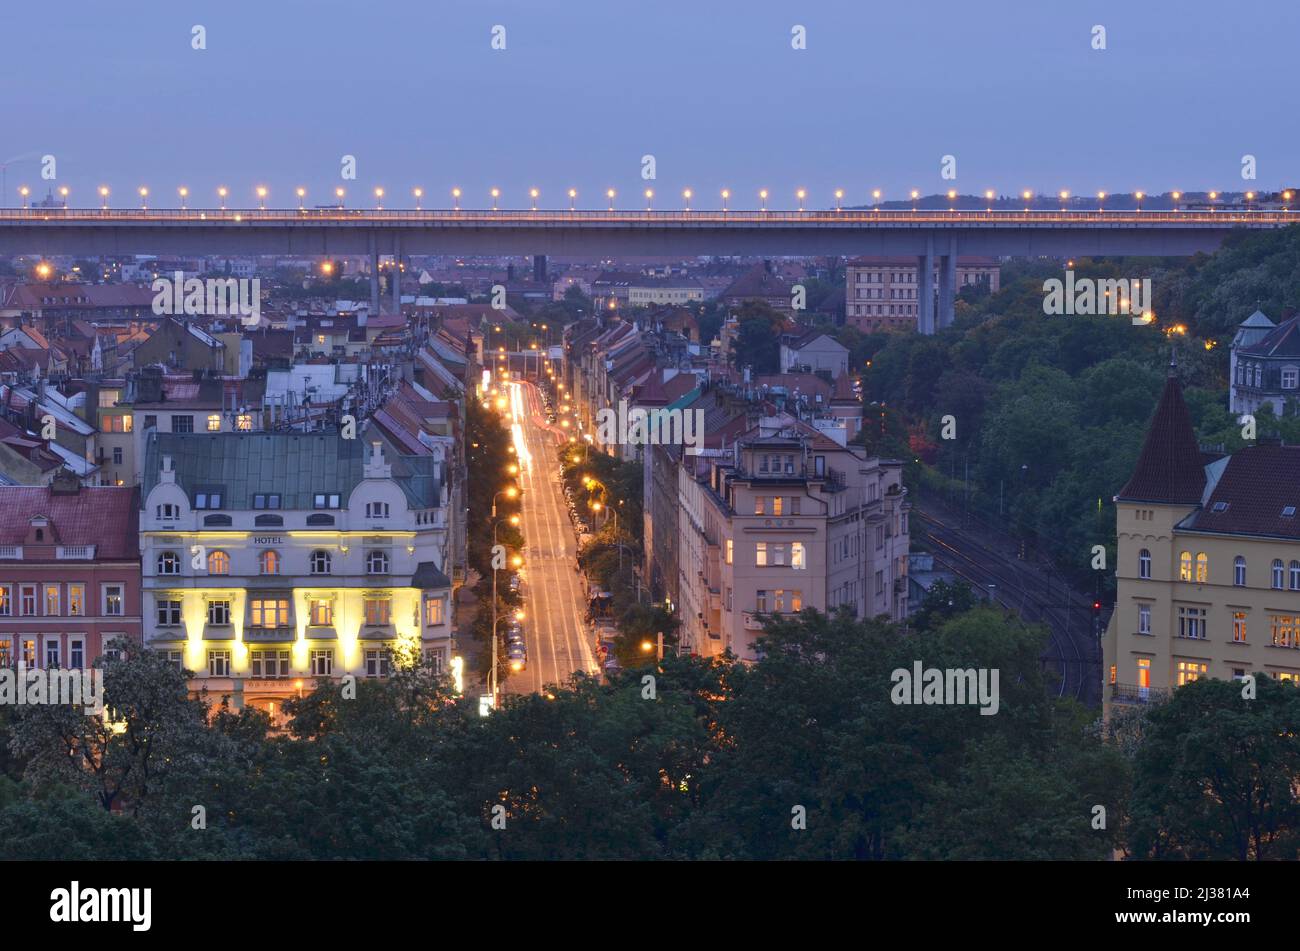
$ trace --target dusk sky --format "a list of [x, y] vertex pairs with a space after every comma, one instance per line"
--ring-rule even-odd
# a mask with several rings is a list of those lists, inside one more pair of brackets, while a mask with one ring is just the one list
[[[607, 187], [629, 208], [650, 184], [661, 208], [678, 205], [683, 187], [695, 189], [697, 208], [716, 205], [721, 187], [733, 190], [732, 207], [756, 206], [758, 188], [770, 188], [774, 207], [795, 205], [794, 190], [807, 187], [810, 207], [832, 205], [834, 188], [845, 188], [847, 203], [864, 201], [874, 187], [897, 200], [908, 190], [1107, 192], [1262, 188], [1300, 184], [1300, 130], [1294, 121], [1295, 37], [1300, 31], [1300, 4], [1287, 0], [1112, 2], [776, 2], [772, 0], [518, 0], [259, 0], [133, 0], [124, 4], [84, 3], [77, 14], [55, 19], [40, 4], [11, 0], [0, 8], [0, 34], [8, 38], [0, 78], [8, 93], [0, 137], [0, 162], [7, 162], [5, 205], [15, 205], [20, 184], [42, 197], [49, 186], [68, 185], [74, 205], [94, 205], [97, 185], [111, 186], [115, 207], [137, 205], [136, 189], [147, 184], [157, 204], [177, 204], [177, 185], [191, 188], [191, 206], [214, 205], [217, 185], [229, 186], [232, 205], [254, 205], [253, 187], [267, 185], [273, 205], [292, 206], [294, 187], [306, 186], [309, 204], [326, 202], [339, 184], [357, 204], [372, 205], [375, 186], [387, 189], [387, 206], [411, 205], [411, 188], [424, 187], [426, 207], [447, 204], [451, 186], [463, 188], [465, 206], [485, 206], [490, 187], [502, 188], [502, 206], [525, 207], [530, 186], [541, 189], [543, 207], [566, 207], [568, 187], [579, 189], [579, 206], [603, 207]], [[1245, 184], [1239, 174], [1243, 154], [1257, 156], [1258, 181]], [[341, 157], [357, 156], [357, 181], [340, 182]], [[41, 181], [39, 159], [56, 156], [58, 181]], [[657, 158], [657, 181], [641, 181], [641, 156]], [[944, 154], [957, 157], [956, 182], [939, 178]], [[807, 50], [790, 48], [795, 23], [807, 28]], [[205, 26], [207, 50], [191, 49], [191, 27]], [[1092, 49], [1093, 24], [1106, 26], [1107, 50]], [[506, 27], [506, 50], [489, 45], [495, 24]]]

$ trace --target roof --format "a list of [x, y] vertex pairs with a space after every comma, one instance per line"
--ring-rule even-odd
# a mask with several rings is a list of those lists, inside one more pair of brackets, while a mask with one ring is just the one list
[[1283, 321], [1257, 341], [1238, 350], [1240, 354], [1263, 357], [1300, 357], [1300, 315]]
[[138, 504], [135, 487], [80, 487], [76, 493], [56, 493], [48, 486], [0, 486], [0, 545], [21, 545], [28, 536], [32, 517], [43, 516], [50, 518], [58, 544], [66, 546], [95, 545], [97, 558], [139, 558], [138, 527]]
[[412, 578], [411, 587], [423, 589], [451, 588], [451, 580], [432, 562], [421, 562], [417, 565], [417, 569]]
[[[337, 430], [306, 433], [276, 432], [270, 433], [240, 432], [179, 434], [150, 431], [147, 437], [142, 492], [146, 495], [159, 483], [162, 456], [171, 456], [177, 484], [192, 498], [195, 491], [220, 487], [225, 509], [252, 510], [252, 495], [274, 492], [282, 495], [282, 509], [312, 510], [314, 494], [339, 494], [344, 500], [363, 479], [369, 439], [343, 439]], [[437, 508], [441, 497], [440, 467], [432, 457], [388, 454], [385, 459], [392, 467], [392, 478], [401, 486], [413, 508]]]
[[733, 282], [720, 295], [725, 298], [754, 299], [788, 298], [790, 294], [789, 286], [781, 279], [769, 273], [763, 265], [759, 264]]
[[1261, 311], [1257, 310], [1239, 325], [1239, 327], [1250, 328], [1262, 328], [1271, 329], [1277, 325]]
[[1172, 504], [1198, 505], [1201, 501], [1206, 481], [1203, 462], [1179, 381], [1171, 372], [1151, 421], [1134, 473], [1116, 498], [1124, 500]]
[[[1187, 518], [1179, 527], [1196, 531], [1281, 537], [1300, 540], [1300, 478], [1300, 446], [1258, 445], [1237, 451], [1230, 456], [1204, 507]], [[1282, 513], [1288, 506], [1293, 515], [1285, 517]]]

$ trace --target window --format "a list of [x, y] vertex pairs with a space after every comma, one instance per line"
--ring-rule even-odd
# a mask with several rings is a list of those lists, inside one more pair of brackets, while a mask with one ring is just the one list
[[214, 600], [208, 602], [207, 623], [214, 626], [226, 626], [230, 624], [231, 602], [227, 600]]
[[766, 566], [768, 562], [767, 542], [758, 542], [756, 545], [756, 557], [755, 564], [758, 566]]
[[1275, 559], [1272, 563], [1272, 588], [1280, 590], [1284, 587], [1284, 569], [1283, 562], [1279, 559]]
[[365, 676], [370, 677], [385, 677], [389, 675], [389, 653], [387, 649], [368, 649], [365, 653]]
[[1138, 633], [1144, 635], [1149, 635], [1152, 633], [1151, 628], [1151, 609], [1150, 605], [1139, 605]]
[[773, 593], [773, 609], [775, 613], [784, 613], [785, 609], [785, 591], [782, 589], [775, 589]]
[[798, 496], [790, 497], [789, 504], [789, 515], [800, 515], [800, 499]]
[[316, 575], [326, 575], [331, 573], [331, 556], [329, 552], [324, 550], [314, 550], [309, 557], [310, 573]]
[[181, 650], [168, 650], [163, 653], [168, 663], [175, 667], [176, 670], [183, 673], [185, 669], [184, 665], [183, 656], [184, 652]]
[[122, 616], [124, 612], [124, 589], [122, 585], [102, 585], [104, 605], [104, 616]]
[[1150, 552], [1146, 549], [1142, 549], [1139, 554], [1139, 577], [1142, 579], [1151, 579], [1151, 572], [1152, 560]]
[[188, 434], [194, 432], [194, 417], [191, 415], [173, 415], [171, 418], [171, 433]]
[[312, 599], [310, 603], [310, 625], [327, 627], [333, 624], [333, 606], [331, 601], [327, 599]]
[[366, 564], [368, 574], [387, 574], [389, 570], [389, 556], [385, 551], [373, 550], [367, 553]]
[[221, 428], [221, 418], [219, 414], [209, 414], [207, 417], [207, 432], [219, 432]]
[[20, 614], [23, 616], [35, 616], [37, 613], [37, 594], [35, 585], [20, 585]]
[[310, 651], [310, 668], [312, 676], [321, 677], [328, 677], [332, 675], [334, 653], [332, 649], [320, 649]]
[[61, 592], [59, 584], [45, 584], [43, 598], [44, 608], [44, 614], [47, 616], [59, 616], [61, 613]]
[[765, 498], [758, 495], [755, 499], [754, 515], [761, 516], [766, 514], [765, 509]]
[[1284, 367], [1281, 372], [1281, 389], [1296, 389], [1300, 379], [1300, 370], [1294, 367]]
[[280, 559], [278, 553], [274, 550], [267, 550], [259, 553], [259, 559], [260, 573], [263, 575], [277, 575], [280, 571]]
[[176, 552], [170, 551], [165, 551], [159, 554], [156, 562], [158, 575], [179, 575], [181, 571], [181, 564], [179, 556]]
[[1300, 590], [1300, 561], [1292, 560], [1289, 564], [1289, 590]]
[[1236, 643], [1245, 643], [1247, 638], [1247, 616], [1246, 612], [1236, 611], [1232, 613], [1232, 641]]
[[148, 414], [144, 418], [144, 428], [146, 429], [157, 428], [157, 416]]
[[232, 525], [232, 518], [228, 515], [216, 514], [218, 515], [208, 515], [204, 517], [203, 524], [206, 527], [220, 527]]
[[389, 504], [385, 502], [374, 502], [366, 504], [366, 518], [385, 518], [389, 517]]
[[227, 552], [219, 550], [214, 550], [207, 556], [207, 569], [209, 574], [216, 575], [228, 575], [230, 570], [230, 558]]
[[208, 668], [209, 676], [216, 677], [227, 677], [230, 673], [230, 650], [208, 650]]
[[1195, 681], [1206, 674], [1208, 669], [1207, 664], [1199, 662], [1179, 661], [1176, 666], [1177, 676], [1177, 684], [1181, 686]]
[[391, 600], [387, 598], [366, 598], [364, 602], [365, 620], [366, 625], [386, 625], [390, 623], [391, 611]]
[[773, 497], [772, 502], [772, 516], [783, 516], [783, 498], [779, 496], [777, 497]]
[[770, 564], [774, 566], [782, 566], [786, 565], [787, 557], [787, 545], [783, 543], [774, 543], [770, 545], [769, 553], [770, 557]]
[[0, 585], [0, 617], [7, 617], [12, 616], [12, 587], [8, 585]]
[[85, 598], [85, 584], [68, 584], [68, 612], [69, 616], [85, 616], [86, 611]]
[[336, 509], [340, 507], [340, 496], [336, 494], [315, 494], [313, 501], [313, 507], [317, 509]]
[[159, 626], [175, 626], [182, 624], [181, 615], [182, 602], [178, 600], [160, 600], [156, 602], [157, 614], [157, 622]]
[[269, 628], [286, 627], [289, 623], [288, 615], [289, 603], [286, 598], [258, 598], [250, 600], [250, 624], [254, 627]]
[[1285, 647], [1296, 647], [1295, 634], [1295, 618], [1288, 615], [1270, 615], [1270, 628], [1271, 642], [1274, 646]]
[[122, 465], [124, 460], [124, 456], [122, 447], [113, 447], [112, 453], [113, 465]]
[[734, 541], [731, 539], [727, 539], [725, 543], [725, 563], [729, 565], [733, 564], [734, 546]]
[[239, 414], [236, 419], [236, 428], [240, 431], [252, 431], [252, 416], [248, 414]]
[[306, 517], [306, 525], [310, 527], [321, 526], [332, 526], [336, 523], [334, 517], [329, 515], [313, 514]]
[[1243, 556], [1237, 555], [1234, 560], [1234, 586], [1243, 587], [1246, 585], [1246, 561]]
[[156, 517], [160, 520], [164, 520], [173, 521], [179, 518], [179, 507], [172, 503], [164, 503], [156, 506]]
[[766, 613], [768, 609], [767, 591], [761, 589], [756, 591], [755, 611], [759, 613]]
[[1208, 582], [1208, 556], [1204, 553], [1197, 553], [1196, 558], [1196, 582], [1203, 584]]
[[194, 509], [220, 509], [223, 495], [219, 492], [212, 492], [203, 491], [195, 493], [194, 504]]
[[443, 623], [445, 618], [445, 599], [441, 597], [425, 598], [425, 613], [427, 625], [439, 625]]
[[21, 664], [33, 669], [36, 665], [36, 640], [33, 638], [23, 638], [21, 644]]
[[798, 570], [803, 570], [807, 568], [805, 544], [801, 542], [793, 542], [790, 547], [791, 557], [791, 568]]
[[1180, 606], [1178, 610], [1179, 620], [1179, 636], [1185, 638], [1202, 639], [1206, 637], [1206, 608]]
[[1142, 695], [1145, 696], [1150, 687], [1150, 668], [1151, 662], [1150, 658], [1138, 658], [1136, 662], [1137, 672], [1137, 684]]
[[1109, 671], [1109, 683], [1113, 685], [1117, 683], [1117, 665], [1111, 664]]
[[1192, 565], [1192, 557], [1190, 552], [1185, 551], [1180, 554], [1180, 581], [1189, 582], [1193, 580]]
[[290, 674], [290, 652], [287, 648], [278, 650], [257, 650], [251, 651], [251, 673], [254, 678], [277, 679], [287, 678]]
[[69, 667], [75, 669], [80, 669], [85, 667], [85, 643], [84, 636], [80, 635], [69, 635], [68, 643], [69, 653]]

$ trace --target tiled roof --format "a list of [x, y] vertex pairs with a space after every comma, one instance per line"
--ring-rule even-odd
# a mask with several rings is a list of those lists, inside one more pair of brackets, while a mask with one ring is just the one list
[[1172, 374], [1167, 379], [1165, 387], [1153, 417], [1134, 473], [1117, 497], [1123, 500], [1192, 505], [1199, 504], [1205, 487], [1205, 475], [1202, 458], [1182, 392], [1182, 386]]
[[[1300, 539], [1300, 446], [1257, 445], [1237, 451], [1230, 457], [1205, 506], [1184, 520], [1180, 527], [1197, 531], [1268, 536]], [[1289, 508], [1292, 515], [1282, 514]]]
[[1240, 348], [1237, 353], [1252, 356], [1275, 357], [1300, 357], [1300, 317], [1294, 317], [1279, 324], [1254, 344]]
[[28, 536], [31, 518], [44, 515], [51, 520], [57, 544], [67, 546], [96, 545], [98, 558], [138, 558], [138, 499], [134, 487], [81, 487], [76, 493], [56, 494], [47, 486], [0, 486], [0, 545], [21, 545]]

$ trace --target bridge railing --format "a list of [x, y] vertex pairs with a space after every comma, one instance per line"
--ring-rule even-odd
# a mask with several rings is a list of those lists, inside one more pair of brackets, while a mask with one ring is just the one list
[[322, 223], [503, 224], [641, 224], [751, 225], [774, 224], [811, 225], [931, 224], [1006, 225], [1212, 225], [1218, 227], [1238, 225], [1285, 225], [1300, 221], [1300, 215], [1293, 209], [1201, 211], [1118, 209], [1070, 210], [971, 210], [949, 211], [897, 209], [862, 209], [791, 211], [654, 210], [400, 209], [357, 209], [317, 208], [288, 209], [40, 208], [0, 208], [0, 222], [130, 222], [191, 223]]

